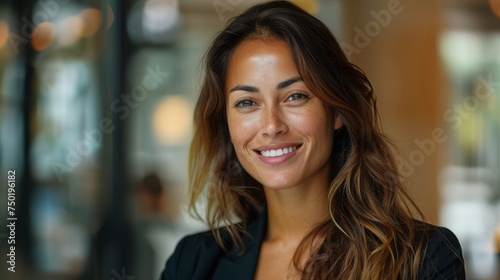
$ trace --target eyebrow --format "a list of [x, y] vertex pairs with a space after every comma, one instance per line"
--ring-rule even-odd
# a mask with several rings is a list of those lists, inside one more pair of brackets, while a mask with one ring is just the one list
[[[293, 77], [281, 82], [277, 85], [276, 89], [279, 90], [283, 89], [295, 83], [304, 80], [299, 76], [295, 76], [297, 77]], [[230, 93], [234, 91], [240, 90], [250, 92], [259, 92], [259, 90], [257, 87], [245, 85], [237, 85], [229, 91]]]

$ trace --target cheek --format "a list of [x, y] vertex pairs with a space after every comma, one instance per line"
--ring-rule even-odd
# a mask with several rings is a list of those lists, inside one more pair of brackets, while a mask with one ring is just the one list
[[301, 131], [301, 134], [308, 135], [318, 140], [323, 142], [326, 140], [333, 140], [333, 130], [332, 123], [323, 110], [319, 109], [312, 109], [297, 115], [290, 119], [290, 120], [297, 129]]
[[251, 140], [257, 129], [258, 120], [254, 117], [247, 115], [241, 115], [233, 113], [228, 113], [227, 116], [228, 127], [231, 140], [236, 150], [240, 148]]

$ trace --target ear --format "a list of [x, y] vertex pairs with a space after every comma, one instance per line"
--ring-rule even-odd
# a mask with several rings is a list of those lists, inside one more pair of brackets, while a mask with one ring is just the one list
[[334, 129], [336, 130], [342, 127], [343, 127], [343, 122], [340, 116], [338, 114], [335, 118], [335, 122]]

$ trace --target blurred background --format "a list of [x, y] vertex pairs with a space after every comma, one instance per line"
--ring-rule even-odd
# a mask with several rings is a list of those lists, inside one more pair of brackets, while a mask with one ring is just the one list
[[[25, 1], [3, 0], [0, 4], [0, 163], [2, 187], [0, 193], [0, 279], [157, 279], [167, 258], [181, 236], [206, 228], [186, 213], [187, 174], [187, 156], [192, 130], [192, 115], [201, 79], [200, 61], [211, 40], [228, 19], [259, 1], [243, 0], [31, 0]], [[319, 18], [331, 29], [352, 61], [365, 70], [375, 89], [384, 129], [399, 149], [398, 166], [407, 179], [409, 190], [431, 222], [449, 227], [459, 237], [466, 258], [468, 279], [500, 279], [500, 0], [297, 0], [292, 1]], [[15, 217], [15, 273], [8, 271], [11, 230], [5, 226]], [[15, 171], [15, 195], [7, 195], [8, 170]], [[7, 201], [16, 201], [13, 215], [8, 212]]]

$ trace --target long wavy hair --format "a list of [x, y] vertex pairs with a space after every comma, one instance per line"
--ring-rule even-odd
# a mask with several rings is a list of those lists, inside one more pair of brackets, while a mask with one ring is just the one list
[[[254, 6], [230, 21], [224, 30], [218, 34], [205, 55], [204, 66], [204, 79], [195, 111], [195, 134], [191, 145], [189, 161], [190, 189], [190, 207], [198, 217], [204, 219], [212, 230], [220, 246], [225, 250], [237, 246], [244, 252], [242, 237], [249, 222], [259, 214], [265, 204], [262, 185], [251, 177], [240, 165], [230, 140], [225, 109], [225, 84], [228, 64], [232, 54], [241, 41], [252, 38], [284, 40], [289, 46], [299, 73], [310, 90], [342, 119], [344, 126], [335, 131], [331, 158], [330, 183], [328, 187], [329, 218], [310, 231], [297, 248], [292, 263], [303, 279], [417, 279], [420, 264], [426, 245], [427, 238], [421, 228], [425, 224], [416, 222], [412, 213], [417, 213], [422, 220], [422, 214], [408, 195], [396, 164], [391, 147], [381, 131], [373, 88], [364, 73], [349, 61], [329, 29], [320, 21], [291, 3], [284, 1], [276, 1]], [[204, 217], [197, 207], [200, 198], [205, 200]], [[299, 261], [308, 250], [311, 255], [304, 264]]]

